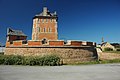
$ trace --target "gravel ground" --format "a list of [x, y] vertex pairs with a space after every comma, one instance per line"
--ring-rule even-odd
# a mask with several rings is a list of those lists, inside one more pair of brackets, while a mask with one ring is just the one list
[[95, 65], [88, 65], [72, 66], [69, 65], [65, 66], [51, 66], [53, 67], [47, 66], [42, 67], [40, 66], [9, 66], [1, 65], [0, 68], [0, 80], [120, 80], [120, 64], [99, 64]]

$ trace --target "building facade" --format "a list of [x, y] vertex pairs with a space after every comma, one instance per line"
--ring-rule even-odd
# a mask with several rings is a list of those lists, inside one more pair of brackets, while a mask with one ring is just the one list
[[10, 28], [8, 28], [7, 31], [7, 42], [11, 42], [12, 43], [14, 41], [22, 40], [26, 40], [27, 38], [27, 37], [22, 31], [18, 30], [14, 30]]
[[112, 46], [109, 42], [105, 42], [101, 44], [101, 47], [102, 51], [105, 51], [106, 48], [109, 48], [115, 51], [116, 50], [114, 46]]
[[32, 36], [32, 40], [41, 40], [43, 43], [44, 44], [48, 42], [48, 40], [58, 40], [58, 36], [57, 25], [57, 17], [58, 19], [56, 12], [53, 13], [49, 12], [49, 11], [45, 6], [43, 9], [43, 12], [37, 15], [35, 15], [35, 17], [33, 19], [33, 23]]

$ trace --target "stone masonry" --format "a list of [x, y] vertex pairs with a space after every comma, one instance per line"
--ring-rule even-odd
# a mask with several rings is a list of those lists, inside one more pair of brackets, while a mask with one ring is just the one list
[[87, 61], [91, 61], [97, 59], [97, 55], [96, 51], [94, 47], [30, 47], [26, 48], [20, 47], [16, 47], [14, 48], [6, 48], [5, 53], [5, 55], [17, 55], [28, 56], [32, 56], [30, 55], [35, 56], [39, 56], [48, 55], [52, 54], [60, 56], [64, 64], [67, 63], [73, 63], [73, 62], [75, 63]]

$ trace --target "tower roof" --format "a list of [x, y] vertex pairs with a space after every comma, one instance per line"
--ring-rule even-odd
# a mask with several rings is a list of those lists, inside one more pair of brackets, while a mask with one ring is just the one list
[[48, 7], [43, 7], [43, 12], [39, 14], [35, 15], [35, 17], [33, 18], [40, 17], [46, 17], [49, 18], [47, 17], [52, 18], [57, 18], [57, 14], [56, 11], [53, 13], [50, 12], [47, 8]]

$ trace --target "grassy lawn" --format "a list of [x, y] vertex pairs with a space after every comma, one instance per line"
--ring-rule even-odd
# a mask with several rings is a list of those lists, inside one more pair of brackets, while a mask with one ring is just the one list
[[99, 64], [103, 64], [116, 63], [120, 63], [120, 59], [115, 59], [111, 60], [99, 60], [86, 62], [77, 63], [69, 64], [67, 65], [86, 65]]
[[120, 51], [105, 51], [103, 52], [111, 53], [115, 53], [120, 54]]

